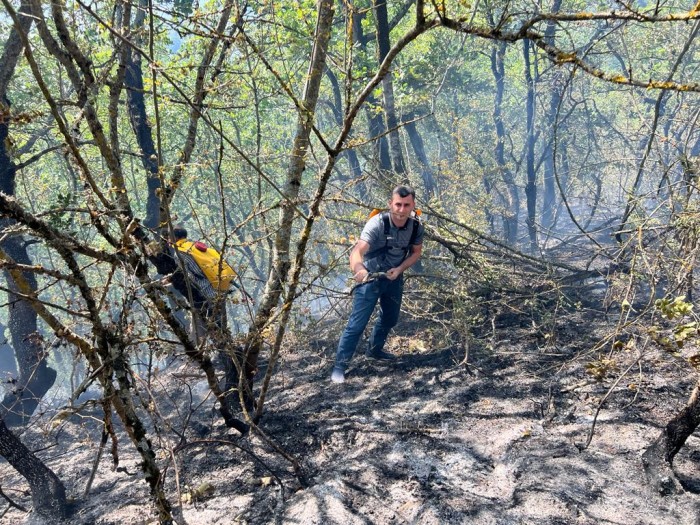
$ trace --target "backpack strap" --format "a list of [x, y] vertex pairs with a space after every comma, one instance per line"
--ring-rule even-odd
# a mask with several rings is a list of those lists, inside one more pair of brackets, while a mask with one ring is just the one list
[[381, 215], [384, 227], [385, 243], [385, 247], [387, 243], [388, 245], [388, 239], [390, 232], [390, 221], [389, 212], [385, 211]]
[[[376, 249], [366, 254], [365, 257], [369, 259], [374, 258], [387, 252], [388, 250], [388, 240], [390, 236], [390, 230], [391, 226], [390, 219], [390, 213], [387, 211], [382, 211], [380, 217], [383, 223], [384, 242], [384, 246]], [[410, 239], [408, 244], [404, 251], [405, 252], [404, 259], [408, 257], [411, 251], [411, 246], [413, 246], [418, 235], [419, 225], [419, 220], [415, 217], [408, 218], [412, 221], [412, 230]]]
[[405, 250], [405, 254], [404, 259], [408, 258], [412, 252], [412, 248], [415, 244], [418, 235], [419, 225], [419, 219], [416, 217], [411, 217], [412, 223], [413, 223], [412, 228], [411, 236], [408, 244]]
[[409, 242], [409, 247], [415, 245], [415, 242], [417, 238], [419, 227], [419, 219], [416, 217], [411, 217], [411, 218], [413, 222], [413, 228], [411, 236]]
[[[380, 219], [383, 223], [384, 245], [369, 252], [364, 255], [365, 259], [372, 259], [382, 255], [388, 251], [388, 239], [390, 235], [390, 224], [389, 213], [386, 211], [380, 211]], [[376, 213], [372, 213], [370, 218], [378, 214]]]

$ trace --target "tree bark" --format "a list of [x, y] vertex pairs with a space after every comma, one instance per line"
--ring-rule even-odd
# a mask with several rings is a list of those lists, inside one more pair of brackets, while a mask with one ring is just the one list
[[527, 226], [530, 243], [530, 254], [536, 254], [538, 249], [536, 215], [537, 201], [537, 192], [535, 162], [534, 158], [535, 140], [534, 125], [535, 103], [535, 94], [534, 83], [531, 71], [530, 54], [530, 39], [523, 39], [523, 49], [524, 69], [527, 88], [526, 111], [526, 173], [527, 173], [525, 190], [527, 213]]
[[649, 482], [658, 492], [665, 495], [683, 492], [683, 488], [673, 472], [672, 464], [675, 457], [687, 440], [700, 425], [700, 379], [693, 390], [686, 406], [674, 417], [667, 424], [661, 434], [643, 454], [642, 459], [646, 475]]
[[420, 134], [417, 129], [416, 122], [412, 120], [416, 116], [411, 114], [406, 117], [404, 127], [411, 143], [414, 152], [421, 166], [421, 177], [423, 182], [426, 200], [428, 200], [434, 196], [436, 189], [436, 183], [434, 174], [427, 155], [425, 149], [424, 143]]
[[[399, 175], [405, 175], [406, 171], [398, 128], [400, 124], [396, 114], [392, 75], [390, 71], [382, 80], [382, 91], [384, 111], [388, 133], [391, 157], [394, 172]], [[376, 33], [378, 64], [382, 63], [391, 49], [390, 32], [386, 0], [373, 0], [376, 23]], [[407, 182], [405, 179], [400, 182]]]
[[[6, 425], [13, 426], [25, 424], [36, 408], [40, 400], [53, 384], [57, 373], [47, 366], [41, 338], [38, 331], [37, 315], [30, 304], [17, 295], [16, 285], [8, 272], [4, 272], [10, 291], [8, 295], [9, 302], [8, 321], [12, 344], [18, 367], [18, 375], [13, 390], [4, 398], [0, 407], [0, 417], [4, 417]], [[11, 115], [7, 90], [23, 48], [23, 44], [19, 31], [25, 34], [31, 29], [32, 19], [28, 2], [22, 2], [18, 12], [19, 28], [13, 26], [4, 47], [0, 63], [0, 191], [10, 196], [14, 196], [16, 170], [7, 148]], [[16, 262], [28, 265], [32, 264], [24, 240], [21, 236], [9, 236], [0, 243], [0, 248]], [[36, 277], [30, 273], [23, 273], [24, 277], [35, 292], [37, 286]], [[4, 228], [15, 222], [10, 219], [2, 219], [0, 223], [0, 228]]]
[[493, 118], [496, 132], [495, 159], [501, 176], [506, 186], [505, 201], [505, 209], [502, 213], [503, 235], [506, 242], [512, 246], [516, 245], [518, 232], [518, 219], [520, 211], [520, 199], [514, 177], [507, 165], [505, 158], [505, 127], [503, 123], [502, 106], [505, 87], [505, 69], [504, 60], [507, 44], [502, 41], [494, 45], [491, 54], [491, 66], [496, 86], [494, 101], [494, 107]]
[[[544, 124], [550, 131], [545, 148], [544, 155], [543, 192], [542, 199], [541, 222], [544, 229], [548, 230], [553, 227], [555, 215], [556, 197], [554, 150], [554, 135], [557, 131], [555, 124], [561, 101], [564, 83], [559, 81], [561, 76], [559, 72], [554, 72], [554, 81], [550, 85], [550, 100], [546, 115]], [[554, 45], [554, 39], [556, 27], [554, 21], [548, 21], [545, 28], [545, 38], [550, 45]], [[562, 0], [554, 0], [551, 9], [551, 13], [558, 13], [561, 7]]]
[[[355, 180], [359, 199], [363, 201], [367, 199], [367, 191], [365, 182], [362, 179], [362, 168], [357, 153], [354, 149], [346, 149], [342, 155], [346, 156], [350, 168], [351, 178]], [[342, 99], [340, 91], [340, 86], [337, 77], [330, 68], [326, 68], [325, 73], [331, 83], [333, 95], [333, 102], [331, 105], [331, 110], [337, 125], [342, 128], [343, 122]]]
[[[171, 179], [165, 187], [164, 196], [161, 200], [160, 223], [165, 224], [170, 220], [169, 207], [177, 189], [180, 185], [185, 169], [191, 158], [196, 144], [198, 124], [203, 114], [204, 101], [208, 93], [206, 81], [217, 49], [223, 39], [235, 2], [227, 1], [221, 11], [221, 14], [213, 37], [205, 49], [198, 67], [193, 96], [190, 108], [190, 115], [186, 137]], [[213, 81], [218, 73], [216, 70], [209, 80]]]
[[[375, 152], [379, 170], [390, 172], [392, 167], [388, 141], [384, 135], [386, 129], [380, 112], [375, 109], [379, 106], [379, 103], [371, 93], [366, 99], [365, 110], [370, 137], [375, 138]], [[364, 19], [366, 11], [364, 10], [357, 12], [353, 10], [351, 13], [353, 24], [353, 44], [357, 45], [365, 55], [366, 53], [368, 38], [364, 34], [362, 27], [362, 20]]]
[[554, 227], [555, 211], [557, 202], [556, 195], [555, 152], [554, 144], [555, 140], [554, 134], [559, 130], [553, 126], [556, 119], [562, 96], [562, 87], [560, 82], [554, 81], [551, 89], [549, 107], [545, 118], [547, 127], [552, 131], [546, 143], [544, 154], [543, 171], [543, 190], [542, 199], [541, 222], [544, 229], [549, 230]]
[[[150, 228], [157, 228], [159, 221], [160, 199], [158, 195], [161, 184], [159, 173], [160, 162], [153, 138], [152, 129], [146, 110], [141, 56], [129, 47], [125, 81], [129, 119], [140, 150], [142, 165], [146, 171], [148, 192], [144, 225]], [[133, 25], [135, 31], [143, 30], [147, 3], [142, 0], [136, 14]]]
[[8, 343], [4, 335], [6, 327], [4, 324], [0, 323], [0, 383], [10, 378], [16, 378], [18, 373], [17, 364], [14, 355], [13, 348]]
[[68, 509], [64, 485], [54, 472], [49, 468], [26, 447], [8, 428], [2, 418], [0, 418], [0, 455], [6, 459], [10, 465], [26, 479], [30, 487], [34, 509], [37, 514], [54, 519], [61, 519], [66, 517]]

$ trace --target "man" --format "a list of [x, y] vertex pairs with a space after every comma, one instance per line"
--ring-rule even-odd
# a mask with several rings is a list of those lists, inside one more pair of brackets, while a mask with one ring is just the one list
[[[161, 284], [169, 284], [190, 303], [192, 311], [196, 345], [203, 341], [209, 334], [212, 339], [212, 346], [218, 350], [224, 373], [222, 389], [224, 393], [221, 405], [228, 410], [221, 409], [227, 424], [244, 434], [248, 432], [250, 426], [232, 416], [238, 405], [238, 370], [232, 357], [226, 350], [225, 346], [231, 342], [226, 325], [224, 278], [234, 272], [229, 268], [224, 276], [223, 264], [215, 264], [215, 270], [212, 277], [207, 277], [206, 271], [197, 262], [190, 248], [209, 250], [203, 243], [188, 243], [187, 238], [187, 230], [180, 226], [175, 226], [170, 236], [164, 229], [161, 241], [153, 241], [147, 246], [149, 258], [161, 275], [166, 276], [161, 280]], [[246, 392], [244, 396], [247, 408], [252, 406], [252, 397]], [[211, 362], [201, 362], [203, 368], [212, 366]], [[232, 348], [237, 354], [238, 359], [243, 359], [237, 348]], [[184, 327], [184, 319], [178, 317]], [[220, 256], [216, 251], [216, 261]], [[243, 293], [242, 288], [235, 286]]]
[[[226, 298], [230, 285], [241, 291], [245, 301], [252, 299], [234, 280], [236, 273], [225, 261], [220, 261], [220, 253], [202, 243], [188, 241], [188, 231], [183, 226], [175, 226], [172, 231], [172, 250], [165, 256], [171, 260], [170, 273], [168, 279], [176, 290], [186, 298], [193, 307], [193, 337], [195, 344], [201, 344], [209, 335], [214, 347], [218, 347], [220, 359], [224, 370], [224, 386], [227, 402], [233, 407], [238, 401], [237, 389], [239, 382], [239, 372], [233, 358], [225, 350], [227, 335]], [[243, 360], [242, 349], [237, 347], [233, 349], [239, 362]], [[252, 409], [252, 398], [246, 394], [245, 399], [248, 409]]]
[[[380, 306], [379, 318], [372, 331], [366, 356], [373, 359], [390, 361], [396, 357], [383, 349], [390, 330], [398, 323], [403, 291], [403, 272], [417, 262], [421, 257], [424, 228], [412, 214], [415, 208], [415, 192], [410, 186], [397, 186], [392, 192], [388, 211], [377, 214], [368, 221], [350, 255], [350, 267], [357, 285], [354, 292], [353, 306], [349, 321], [340, 339], [331, 378], [334, 383], [344, 383], [346, 369], [354, 353], [359, 340], [378, 302]], [[377, 273], [383, 273], [380, 277], [372, 277]]]
[[[192, 243], [187, 240], [188, 232], [184, 227], [178, 225], [173, 228], [172, 235], [165, 234], [164, 238], [171, 238], [167, 246], [156, 242], [157, 248], [153, 248], [154, 254], [151, 259], [159, 273], [166, 276], [162, 283], [171, 285], [192, 306], [192, 339], [195, 346], [203, 343], [209, 334], [215, 346], [221, 346], [226, 337], [227, 326], [226, 311], [226, 287], [220, 285], [224, 279], [222, 263], [220, 273], [219, 266], [215, 261], [211, 277], [217, 284], [216, 288], [195, 257], [197, 246], [205, 253], [210, 250], [216, 255], [206, 260], [210, 267], [212, 259], [218, 261], [220, 254], [201, 243]], [[227, 373], [233, 374], [231, 359], [222, 353], [223, 360]], [[228, 264], [224, 264], [231, 274], [235, 274]], [[177, 317], [181, 323], [185, 325], [184, 318]]]
[[[190, 301], [194, 308], [193, 314], [196, 342], [200, 341], [206, 336], [207, 328], [215, 328], [220, 331], [226, 329], [225, 292], [221, 293], [217, 291], [203, 269], [194, 257], [193, 251], [198, 243], [193, 244], [187, 240], [188, 234], [187, 230], [180, 226], [175, 226], [172, 232], [173, 243], [177, 253], [171, 254], [175, 261], [182, 261], [171, 275], [171, 280], [175, 288]], [[204, 245], [204, 251], [211, 250]], [[211, 324], [215, 326], [206, 326]]]

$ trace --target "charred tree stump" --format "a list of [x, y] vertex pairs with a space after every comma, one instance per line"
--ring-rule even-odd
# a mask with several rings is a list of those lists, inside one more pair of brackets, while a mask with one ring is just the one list
[[657, 491], [663, 495], [678, 494], [683, 492], [683, 488], [680, 482], [676, 477], [672, 469], [673, 459], [685, 443], [688, 437], [693, 433], [700, 423], [700, 379], [694, 389], [687, 404], [665, 427], [661, 434], [644, 453], [642, 457], [645, 472], [648, 480]]

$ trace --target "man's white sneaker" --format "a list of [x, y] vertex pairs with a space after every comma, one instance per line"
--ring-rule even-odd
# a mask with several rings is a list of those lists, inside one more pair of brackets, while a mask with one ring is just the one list
[[338, 369], [334, 369], [332, 372], [331, 377], [331, 382], [336, 383], [343, 383], [345, 380], [344, 371]]

